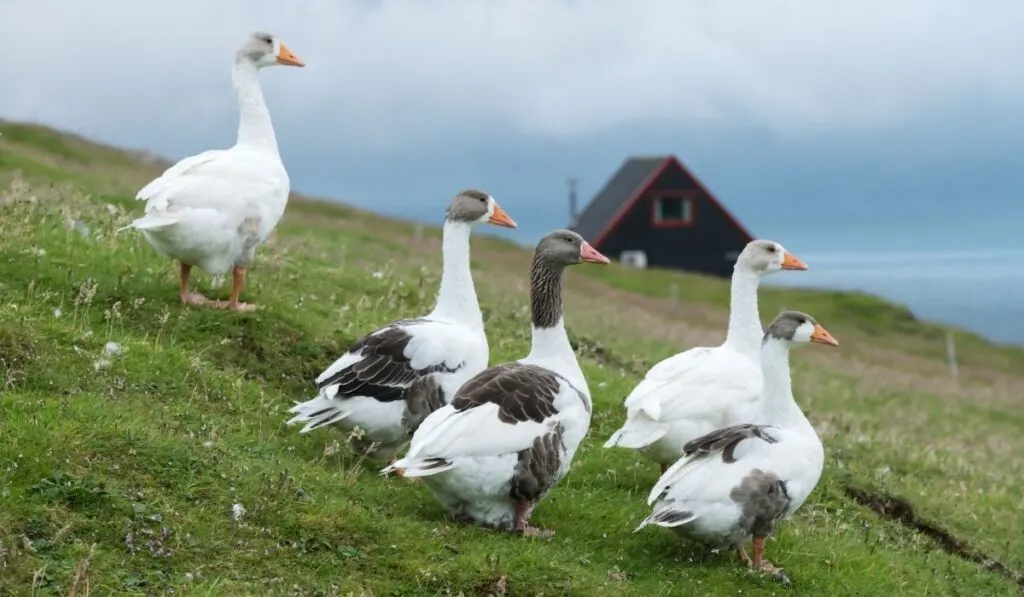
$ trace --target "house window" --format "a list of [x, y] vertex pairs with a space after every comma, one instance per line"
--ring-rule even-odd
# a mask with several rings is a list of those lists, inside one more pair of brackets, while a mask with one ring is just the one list
[[674, 194], [662, 194], [655, 197], [652, 207], [652, 222], [655, 226], [664, 227], [673, 227], [688, 226], [692, 224], [694, 219], [694, 203], [692, 195], [676, 193]]

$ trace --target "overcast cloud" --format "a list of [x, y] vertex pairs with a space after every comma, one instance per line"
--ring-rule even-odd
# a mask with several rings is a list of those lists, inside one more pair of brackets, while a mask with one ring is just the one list
[[399, 146], [501, 132], [561, 138], [595, 134], [639, 123], [763, 128], [783, 135], [889, 128], [980, 98], [987, 109], [1008, 110], [1024, 103], [1020, 60], [1024, 52], [1024, 3], [994, 0], [893, 1], [749, 0], [590, 0], [453, 0], [365, 2], [330, 0], [277, 1], [241, 0], [146, 2], [135, 0], [42, 0], [28, 2], [0, 1], [0, 30], [6, 50], [0, 54], [0, 114], [131, 136], [139, 140], [231, 123], [234, 112], [228, 71], [234, 48], [256, 27], [279, 35], [309, 66], [304, 70], [277, 69], [263, 78], [282, 137], [286, 124], [319, 136], [327, 147], [336, 139], [356, 139], [363, 148]]

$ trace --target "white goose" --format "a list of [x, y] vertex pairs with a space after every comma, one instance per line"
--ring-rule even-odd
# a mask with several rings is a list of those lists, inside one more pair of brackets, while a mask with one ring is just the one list
[[[790, 346], [813, 342], [834, 346], [839, 343], [808, 314], [790, 311], [781, 313], [770, 325], [763, 341], [762, 364], [764, 375], [764, 394], [757, 414], [744, 423], [722, 428], [690, 441], [685, 447], [683, 456], [664, 473], [650, 492], [648, 503], [654, 510], [637, 528], [636, 532], [650, 524], [671, 528], [685, 537], [699, 541], [711, 547], [736, 549], [744, 562], [754, 569], [779, 572], [764, 556], [764, 539], [772, 533], [775, 525], [798, 509], [818, 483], [823, 468], [824, 452], [819, 437], [793, 398], [789, 364]], [[746, 555], [745, 544], [753, 540], [753, 557]]]
[[[236, 144], [227, 150], [212, 150], [182, 159], [140, 190], [135, 199], [146, 201], [145, 214], [122, 229], [133, 228], [139, 230], [156, 250], [180, 262], [180, 298], [183, 304], [205, 304], [237, 310], [249, 310], [255, 307], [238, 301], [245, 276], [245, 269], [253, 258], [255, 250], [273, 230], [284, 213], [290, 189], [290, 182], [280, 157], [274, 132], [258, 79], [258, 69], [274, 65], [305, 66], [280, 40], [268, 33], [253, 32], [236, 53], [233, 75], [240, 111], [240, 121]], [[220, 276], [232, 269], [233, 285], [229, 302], [216, 302], [190, 290], [189, 279], [193, 265]]]
[[448, 403], [459, 385], [487, 367], [489, 355], [482, 317], [470, 269], [470, 236], [473, 225], [484, 222], [515, 229], [516, 224], [491, 196], [480, 190], [464, 190], [454, 197], [447, 209], [443, 231], [442, 252], [443, 264], [441, 281], [435, 308], [424, 317], [398, 321], [378, 329], [357, 340], [346, 352], [316, 378], [317, 396], [290, 409], [295, 415], [287, 424], [304, 423], [301, 434], [333, 423], [347, 432], [357, 427], [365, 433], [361, 438], [354, 438], [357, 447], [374, 456], [390, 458], [428, 414]]
[[545, 236], [536, 247], [531, 272], [532, 347], [529, 354], [521, 360], [490, 367], [466, 382], [457, 392], [451, 403], [428, 416], [413, 436], [407, 455], [382, 470], [383, 475], [395, 470], [407, 477], [421, 477], [444, 507], [458, 519], [535, 536], [549, 536], [553, 533], [528, 524], [534, 508], [568, 471], [576, 450], [589, 429], [592, 406], [588, 387], [563, 326], [561, 290], [564, 267], [582, 262], [605, 264], [609, 261], [574, 232], [560, 229]]
[[655, 364], [624, 401], [628, 416], [624, 425], [610, 436], [604, 448], [619, 447], [636, 449], [659, 464], [662, 472], [680, 457], [687, 442], [714, 429], [747, 420], [761, 392], [760, 343], [763, 332], [758, 314], [757, 291], [761, 276], [782, 270], [806, 270], [807, 266], [777, 243], [769, 240], [755, 240], [750, 242], [738, 256], [731, 282], [730, 312], [727, 335], [723, 344], [715, 347], [697, 347], [675, 355]]

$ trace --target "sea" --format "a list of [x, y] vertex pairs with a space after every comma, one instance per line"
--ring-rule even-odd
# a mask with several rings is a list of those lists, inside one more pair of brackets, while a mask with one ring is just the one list
[[844, 290], [864, 291], [907, 306], [918, 318], [951, 325], [978, 333], [995, 342], [1024, 346], [1024, 250], [1001, 250], [994, 250], [851, 253], [808, 252], [799, 254], [811, 267], [808, 271], [797, 274], [778, 273], [765, 280], [765, 284]]

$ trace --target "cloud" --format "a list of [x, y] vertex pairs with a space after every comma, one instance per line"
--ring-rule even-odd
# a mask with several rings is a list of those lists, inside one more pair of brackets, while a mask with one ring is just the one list
[[628, 126], [753, 128], [789, 135], [896, 129], [905, 123], [968, 105], [987, 110], [1019, 110], [1024, 99], [1024, 80], [1017, 73], [1024, 42], [1017, 25], [1024, 21], [1024, 3], [984, 0], [906, 1], [734, 0], [563, 0], [452, 0], [369, 2], [313, 0], [291, 3], [263, 0], [178, 0], [171, 2], [41, 0], [5, 4], [0, 27], [6, 50], [0, 56], [0, 114], [11, 118], [41, 120], [126, 141], [233, 132], [236, 125], [228, 70], [233, 51], [251, 29], [264, 29], [279, 35], [309, 65], [305, 70], [275, 69], [262, 77], [280, 137], [299, 135], [320, 147], [350, 152], [405, 149], [510, 134], [560, 140], [598, 135]]

